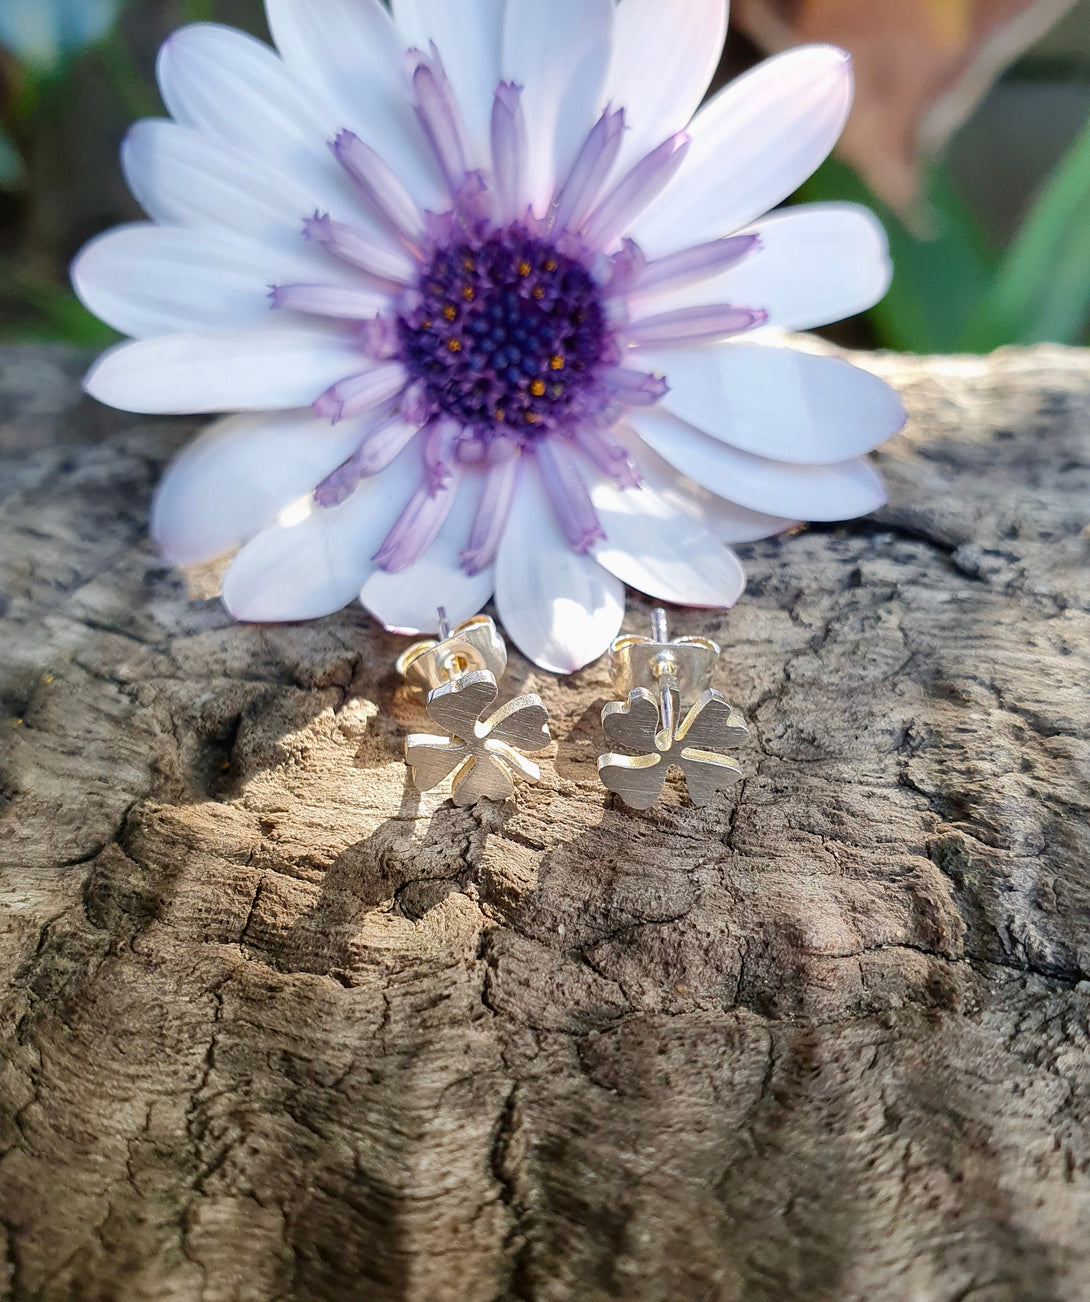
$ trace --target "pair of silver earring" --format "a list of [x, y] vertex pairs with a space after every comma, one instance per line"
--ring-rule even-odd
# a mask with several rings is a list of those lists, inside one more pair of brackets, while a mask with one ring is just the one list
[[[635, 754], [608, 752], [597, 759], [602, 784], [632, 809], [647, 810], [659, 800], [670, 767], [682, 770], [693, 805], [706, 806], [718, 792], [734, 786], [741, 779], [741, 768], [723, 752], [744, 745], [750, 735], [742, 718], [711, 684], [721, 649], [712, 640], [700, 638], [670, 640], [665, 610], [654, 611], [650, 637], [621, 636], [611, 646], [611, 675], [615, 688], [626, 698], [605, 705], [601, 724], [610, 745]], [[426, 699], [427, 714], [444, 732], [409, 736], [404, 753], [417, 789], [427, 793], [452, 777], [452, 799], [462, 807], [483, 799], [502, 800], [513, 795], [516, 779], [538, 782], [541, 768], [528, 757], [551, 745], [547, 711], [537, 694], [523, 695], [494, 710], [507, 661], [506, 647], [490, 617], [478, 616], [452, 629], [440, 610], [439, 638], [414, 644], [398, 659], [397, 668], [411, 688]], [[694, 702], [682, 718], [682, 703]]]

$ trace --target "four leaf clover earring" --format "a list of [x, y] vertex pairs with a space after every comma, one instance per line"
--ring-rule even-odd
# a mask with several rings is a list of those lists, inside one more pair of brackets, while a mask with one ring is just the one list
[[[732, 787], [742, 778], [739, 766], [720, 751], [744, 745], [750, 735], [746, 725], [721, 693], [709, 687], [721, 649], [715, 642], [700, 638], [683, 638], [669, 642], [665, 610], [657, 609], [652, 616], [652, 638], [621, 636], [611, 646], [611, 675], [616, 689], [627, 694], [627, 700], [612, 702], [603, 709], [602, 722], [607, 738], [614, 746], [637, 752], [634, 756], [609, 753], [598, 758], [599, 773], [604, 785], [633, 809], [649, 809], [659, 799], [668, 770], [675, 765], [683, 771], [693, 805], [706, 806], [718, 791]], [[695, 702], [679, 724], [681, 702], [696, 696]]]
[[443, 735], [414, 735], [407, 738], [405, 755], [418, 791], [431, 791], [453, 774], [452, 798], [458, 806], [469, 806], [482, 799], [503, 800], [514, 793], [513, 775], [534, 783], [540, 779], [540, 768], [519, 752], [537, 752], [551, 744], [547, 712], [536, 694], [522, 695], [489, 715], [499, 695], [498, 681], [507, 666], [507, 649], [491, 618], [478, 616], [451, 630], [444, 611], [440, 610], [439, 639], [417, 643], [401, 655], [396, 666], [409, 685], [426, 696], [428, 716], [443, 730]]

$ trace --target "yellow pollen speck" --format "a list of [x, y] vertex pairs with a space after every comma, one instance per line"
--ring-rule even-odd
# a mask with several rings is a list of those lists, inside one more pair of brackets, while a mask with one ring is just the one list
[[554, 384], [550, 390], [552, 397], [558, 399], [563, 396], [564, 390], [564, 386], [560, 384]]
[[544, 381], [540, 379], [536, 379], [530, 386], [530, 393], [539, 398], [545, 394], [546, 388]]
[[531, 264], [527, 261], [523, 260], [518, 265], [517, 269], [520, 276], [525, 277], [529, 275], [532, 269]]
[[462, 291], [464, 299], [468, 302], [472, 302], [475, 297], [475, 292], [473, 288], [467, 285]]
[[475, 264], [472, 258], [467, 258], [463, 260], [463, 267], [468, 272], [473, 272], [475, 269]]
[[431, 318], [427, 318], [421, 322], [421, 329], [425, 330], [429, 330], [432, 328], [433, 322]]
[[542, 418], [539, 414], [532, 412], [525, 412], [525, 422], [532, 425], [539, 423]]
[[565, 363], [563, 356], [556, 354], [550, 360], [550, 366], [553, 371], [560, 371], [564, 369]]
[[450, 339], [448, 342], [448, 349], [453, 353], [457, 353], [461, 351], [463, 346], [461, 341], [457, 339]]
[[546, 262], [544, 265], [545, 270], [550, 273], [555, 272], [557, 269], [558, 265], [555, 260], [550, 258]]
[[545, 295], [545, 290], [540, 285], [532, 291], [532, 296], [537, 300], [542, 300]]
[[457, 316], [457, 310], [453, 305], [449, 305], [443, 309], [443, 315], [447, 321], [453, 322]]
[[494, 412], [494, 419], [500, 422], [504, 421], [506, 417], [506, 413], [504, 409], [498, 407]]

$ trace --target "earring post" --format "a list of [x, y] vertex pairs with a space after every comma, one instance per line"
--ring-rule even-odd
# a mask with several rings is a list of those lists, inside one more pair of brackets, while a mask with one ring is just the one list
[[656, 657], [652, 669], [659, 702], [661, 727], [658, 740], [660, 746], [665, 752], [673, 747], [678, 723], [676, 711], [676, 694], [679, 690], [676, 655], [669, 642], [669, 631], [667, 615], [663, 607], [653, 609], [651, 616], [651, 641], [662, 648]]

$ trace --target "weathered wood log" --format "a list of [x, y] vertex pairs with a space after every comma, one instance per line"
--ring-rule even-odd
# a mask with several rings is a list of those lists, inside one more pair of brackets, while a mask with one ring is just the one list
[[379, 632], [359, 608], [305, 627], [236, 627], [214, 599], [214, 575], [180, 576], [161, 563], [145, 535], [150, 488], [191, 425], [114, 417], [77, 400], [78, 356], [34, 349], [0, 351], [0, 869], [0, 1293], [15, 1299], [312, 1299], [690, 1302], [1047, 1302], [1090, 1298], [1090, 711], [1089, 707], [1090, 356], [1048, 347], [982, 359], [870, 361], [903, 388], [914, 419], [881, 456], [893, 501], [878, 517], [747, 548], [752, 587], [734, 613], [677, 615], [677, 628], [724, 643], [720, 684], [754, 728], [740, 794], [695, 811], [675, 786], [649, 814], [627, 813], [598, 786], [599, 711], [611, 692], [604, 662], [561, 682], [514, 658], [505, 688], [543, 693], [559, 740], [541, 785], [511, 805], [464, 811], [409, 791], [399, 748], [421, 711], [400, 689], [391, 662], [405, 643]]

